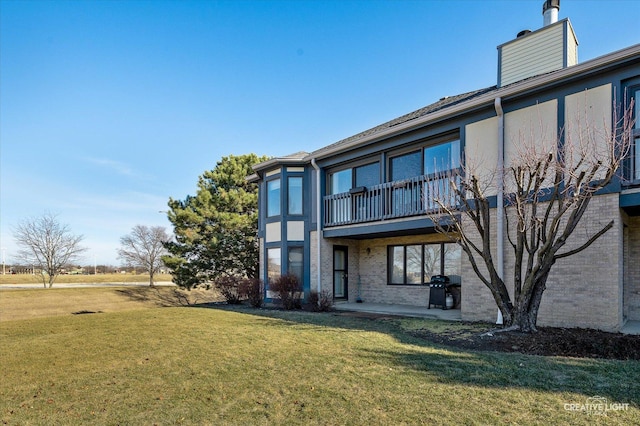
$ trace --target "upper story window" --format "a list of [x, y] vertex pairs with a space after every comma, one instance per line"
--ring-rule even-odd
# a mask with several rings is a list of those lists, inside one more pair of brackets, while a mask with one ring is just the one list
[[633, 171], [632, 178], [635, 182], [640, 180], [640, 125], [639, 121], [640, 117], [640, 87], [635, 87], [632, 91], [632, 99], [634, 99], [634, 117], [635, 121], [634, 126], [632, 137], [633, 149], [632, 151], [633, 155], [633, 159], [632, 163]]
[[422, 175], [431, 175], [440, 173], [460, 167], [460, 140], [454, 140], [426, 147], [422, 149], [392, 157], [389, 162], [390, 176], [390, 180], [394, 181], [407, 179]]
[[346, 192], [355, 187], [367, 187], [379, 184], [381, 182], [380, 175], [380, 162], [374, 162], [359, 166], [345, 169], [335, 172], [330, 175], [330, 184], [331, 194], [338, 194]]
[[454, 141], [448, 142], [425, 148], [424, 153], [424, 174], [427, 175], [433, 174], [455, 169], [460, 167], [460, 143], [459, 139]]
[[390, 180], [394, 181], [406, 179], [422, 175], [422, 151], [417, 151], [401, 155], [390, 159]]
[[289, 177], [287, 181], [288, 183], [288, 215], [303, 215], [303, 177]]
[[268, 217], [280, 215], [281, 195], [280, 187], [281, 185], [280, 179], [274, 179], [267, 182], [267, 215]]
[[635, 78], [625, 83], [625, 95], [626, 105], [624, 105], [625, 111], [629, 108], [632, 102], [635, 103], [631, 112], [635, 121], [630, 137], [629, 159], [626, 160], [624, 166], [624, 178], [627, 183], [637, 184], [640, 183], [640, 98], [640, 78]]

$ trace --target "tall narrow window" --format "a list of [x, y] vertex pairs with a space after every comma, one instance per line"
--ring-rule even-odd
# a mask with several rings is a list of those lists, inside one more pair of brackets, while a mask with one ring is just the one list
[[268, 217], [280, 215], [280, 179], [275, 179], [267, 182], [267, 215]]
[[406, 246], [406, 284], [422, 284], [422, 272], [421, 268], [422, 260], [422, 245], [412, 245], [410, 246]]
[[635, 112], [634, 117], [635, 121], [633, 133], [634, 155], [634, 169], [633, 180], [640, 180], [640, 89], [636, 89], [633, 93], [633, 97], [635, 104]]
[[303, 247], [290, 247], [288, 253], [288, 273], [297, 276], [302, 285], [303, 279]]
[[405, 265], [404, 246], [390, 246], [389, 249], [389, 254], [390, 282], [393, 284], [404, 284], [405, 269]]
[[442, 263], [441, 248], [441, 244], [429, 244], [425, 246], [424, 261], [424, 271], [425, 281], [429, 282], [432, 276], [442, 274]]
[[293, 215], [299, 215], [303, 214], [303, 209], [302, 205], [303, 201], [303, 177], [288, 177], [288, 214]]
[[269, 283], [276, 279], [281, 275], [281, 248], [268, 248], [267, 251], [267, 279]]

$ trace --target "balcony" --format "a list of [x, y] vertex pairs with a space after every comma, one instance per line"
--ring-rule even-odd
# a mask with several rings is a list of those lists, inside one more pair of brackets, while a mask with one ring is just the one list
[[384, 183], [366, 188], [362, 187], [354, 188], [347, 192], [331, 195], [324, 197], [324, 227], [332, 227], [424, 215], [436, 210], [437, 205], [433, 200], [435, 196], [449, 201], [450, 206], [456, 205], [455, 195], [449, 186], [449, 178], [437, 178], [425, 175], [405, 180]]

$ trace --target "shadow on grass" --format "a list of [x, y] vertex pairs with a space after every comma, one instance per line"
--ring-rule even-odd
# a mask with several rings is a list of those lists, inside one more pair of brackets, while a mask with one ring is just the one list
[[[280, 321], [261, 321], [261, 326], [283, 328], [304, 326], [318, 332], [333, 332], [337, 329], [367, 331], [387, 334], [399, 342], [410, 346], [399, 347], [398, 351], [383, 349], [360, 348], [360, 356], [374, 360], [385, 359], [388, 363], [436, 378], [443, 383], [452, 383], [491, 388], [524, 388], [537, 391], [560, 393], [567, 392], [582, 394], [587, 398], [596, 396], [607, 397], [610, 402], [629, 403], [638, 408], [640, 404], [640, 362], [579, 358], [534, 356], [518, 353], [488, 352], [444, 346], [416, 336], [405, 330], [399, 324], [400, 317], [384, 316], [351, 315], [339, 312], [321, 313], [267, 309], [256, 309], [245, 306], [217, 305], [198, 306], [277, 320]], [[584, 403], [584, 401], [565, 401], [569, 403]]]
[[160, 307], [184, 307], [189, 306], [206, 307], [220, 298], [214, 293], [208, 294], [204, 291], [196, 291], [188, 292], [179, 288], [169, 287], [133, 287], [131, 288], [125, 288], [116, 290], [117, 293], [133, 301], [145, 303], [150, 303]]

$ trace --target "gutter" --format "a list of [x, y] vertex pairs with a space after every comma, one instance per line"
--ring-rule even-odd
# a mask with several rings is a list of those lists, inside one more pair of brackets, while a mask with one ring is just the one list
[[316, 158], [311, 158], [311, 164], [316, 172], [316, 229], [317, 237], [316, 235], [317, 243], [316, 252], [317, 258], [316, 257], [317, 271], [317, 287], [318, 297], [321, 293], [321, 200], [320, 182], [321, 176], [321, 172], [319, 167], [316, 162]]
[[[497, 166], [498, 170], [497, 195], [497, 225], [497, 272], [499, 277], [504, 280], [504, 114], [502, 106], [502, 98], [496, 97], [494, 101], [494, 107], [497, 115], [498, 123], [498, 151]], [[496, 324], [503, 324], [503, 318], [500, 309], [498, 309]]]

